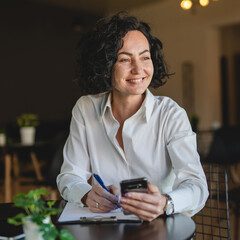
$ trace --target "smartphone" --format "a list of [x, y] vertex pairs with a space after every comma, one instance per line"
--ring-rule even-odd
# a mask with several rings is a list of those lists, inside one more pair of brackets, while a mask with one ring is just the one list
[[120, 183], [121, 189], [121, 193], [123, 197], [125, 193], [130, 192], [139, 192], [148, 193], [148, 191], [147, 182], [148, 182], [146, 177], [141, 177], [143, 178], [138, 178], [125, 180], [121, 181]]

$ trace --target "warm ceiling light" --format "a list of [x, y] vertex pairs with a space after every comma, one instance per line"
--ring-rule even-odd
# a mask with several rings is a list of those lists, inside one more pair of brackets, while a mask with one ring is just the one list
[[182, 3], [181, 1], [180, 6], [183, 8], [181, 9], [188, 10], [192, 7], [192, 1], [190, 0], [182, 0]]
[[208, 5], [209, 4], [209, 0], [199, 0], [200, 5], [204, 7]]
[[[209, 5], [211, 1], [212, 2], [216, 2], [214, 3], [221, 1], [219, 0], [181, 0], [181, 1], [180, 5], [183, 10], [188, 10], [192, 8], [194, 9], [192, 10], [195, 10], [197, 6], [205, 7]], [[196, 11], [192, 11], [194, 12]]]

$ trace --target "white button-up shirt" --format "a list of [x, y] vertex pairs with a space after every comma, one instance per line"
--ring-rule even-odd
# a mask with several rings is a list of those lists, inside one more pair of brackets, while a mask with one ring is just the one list
[[[99, 174], [106, 186], [113, 184], [119, 187], [120, 180], [142, 177], [147, 177], [150, 182], [158, 187], [162, 194], [166, 193], [170, 195], [174, 203], [175, 213], [181, 212], [189, 215], [193, 215], [203, 207], [208, 196], [207, 183], [199, 158], [196, 148], [196, 135], [192, 130], [186, 112], [171, 99], [167, 97], [157, 96], [153, 96], [151, 92], [147, 89], [145, 98], [141, 107], [135, 114], [125, 121], [122, 131], [124, 150], [119, 146], [116, 136], [120, 125], [113, 115], [111, 105], [111, 93], [103, 93], [95, 95], [84, 96], [79, 99], [73, 109], [69, 135], [64, 148], [64, 161], [60, 173], [57, 178], [58, 187], [63, 198], [72, 202], [81, 203], [81, 198], [92, 188], [88, 181], [93, 173]], [[92, 184], [96, 184], [96, 180], [92, 177]]]

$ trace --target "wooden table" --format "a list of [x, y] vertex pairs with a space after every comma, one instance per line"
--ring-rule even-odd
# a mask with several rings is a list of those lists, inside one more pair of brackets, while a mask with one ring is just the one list
[[[76, 240], [180, 240], [191, 239], [195, 232], [195, 223], [191, 218], [181, 214], [175, 214], [175, 215], [167, 217], [166, 216], [156, 219], [150, 223], [146, 222], [140, 223], [135, 223], [93, 224], [57, 224], [57, 218], [53, 218], [53, 221], [56, 225], [58, 229], [68, 229], [72, 233]], [[15, 208], [9, 203], [0, 204], [0, 236], [14, 236], [22, 233], [21, 227], [17, 227], [7, 224], [7, 218], [13, 216], [22, 210]], [[63, 208], [66, 202], [62, 200], [58, 201], [56, 205], [60, 208]]]

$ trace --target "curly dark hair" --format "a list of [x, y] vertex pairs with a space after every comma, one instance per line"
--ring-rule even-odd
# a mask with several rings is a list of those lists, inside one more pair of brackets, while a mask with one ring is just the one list
[[79, 86], [82, 95], [91, 94], [95, 94], [111, 90], [112, 88], [111, 80], [113, 67], [118, 57], [117, 53], [122, 48], [124, 36], [131, 30], [137, 30], [143, 33], [148, 40], [150, 47], [151, 56], [154, 68], [154, 72], [150, 87], [157, 88], [165, 84], [170, 75], [167, 70], [165, 62], [163, 58], [162, 49], [162, 44], [160, 40], [152, 35], [150, 27], [147, 23], [139, 21], [136, 17], [129, 16], [124, 11], [109, 18], [104, 18], [98, 21], [94, 29], [83, 36], [79, 42], [77, 48], [77, 62], [76, 80]]

